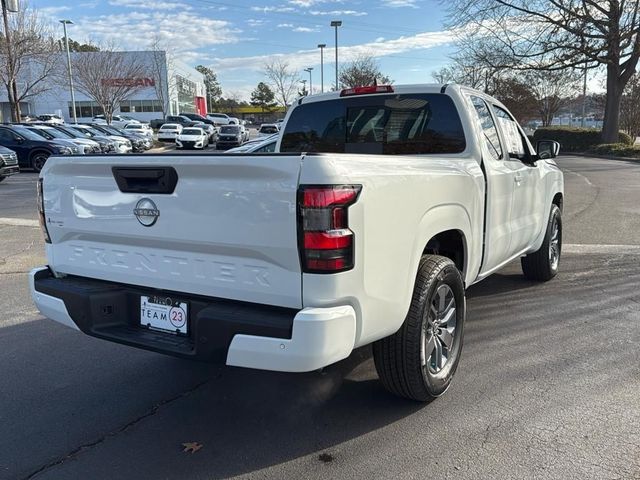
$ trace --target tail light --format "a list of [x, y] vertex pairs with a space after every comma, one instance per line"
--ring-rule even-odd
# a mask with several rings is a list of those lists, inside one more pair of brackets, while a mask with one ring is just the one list
[[301, 186], [298, 191], [298, 210], [299, 240], [302, 269], [304, 273], [335, 273], [352, 269], [354, 265], [354, 234], [348, 227], [348, 207], [355, 203], [361, 190], [361, 185], [336, 185], [332, 186]]
[[391, 85], [374, 85], [372, 86], [364, 86], [345, 89], [341, 90], [340, 97], [360, 95], [382, 93], [392, 93], [395, 91]]
[[46, 243], [51, 243], [51, 240], [48, 231], [46, 227], [46, 223], [44, 209], [43, 181], [43, 179], [39, 177], [37, 184], [37, 205], [39, 217], [39, 223]]

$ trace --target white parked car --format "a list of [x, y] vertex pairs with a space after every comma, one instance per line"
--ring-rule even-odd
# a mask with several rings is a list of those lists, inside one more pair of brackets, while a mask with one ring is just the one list
[[230, 118], [228, 115], [221, 113], [207, 113], [206, 117], [211, 120], [217, 125], [228, 125], [230, 122]]
[[213, 125], [201, 122], [199, 122], [195, 124], [194, 123], [193, 127], [200, 128], [203, 130], [208, 137], [209, 141], [209, 143], [214, 143], [217, 137], [217, 130]]
[[71, 124], [70, 127], [79, 132], [91, 138], [102, 139], [107, 139], [113, 143], [115, 153], [130, 153], [132, 150], [132, 144], [130, 140], [120, 136], [108, 135], [85, 124]]
[[180, 149], [184, 148], [187, 149], [205, 149], [209, 144], [209, 136], [202, 128], [190, 127], [185, 127], [176, 137], [176, 146]]
[[157, 136], [158, 141], [169, 141], [173, 142], [183, 129], [182, 125], [178, 124], [170, 123], [162, 125], [158, 131]]
[[128, 123], [124, 128], [124, 130], [128, 131], [149, 137], [153, 137], [153, 131], [149, 125], [144, 123]]
[[[30, 272], [30, 289], [36, 305], [45, 316], [94, 337], [188, 359], [206, 360], [240, 367], [293, 372], [317, 370], [348, 357], [354, 349], [373, 343], [373, 360], [383, 385], [394, 394], [425, 402], [446, 392], [460, 363], [466, 315], [465, 289], [517, 260], [527, 278], [547, 282], [557, 274], [561, 260], [564, 192], [563, 174], [554, 161], [560, 144], [544, 139], [534, 147], [505, 106], [485, 93], [453, 84], [360, 87], [306, 97], [291, 105], [274, 155], [184, 155], [172, 163], [163, 155], [91, 158], [60, 157], [44, 166], [38, 183], [40, 224], [46, 241], [48, 265]], [[507, 348], [496, 371], [495, 383], [520, 365]], [[532, 305], [544, 301], [544, 289], [528, 286]], [[508, 343], [509, 328], [496, 332], [497, 343]]]
[[64, 124], [64, 119], [60, 116], [56, 114], [42, 114], [37, 116], [37, 121], [44, 123], [55, 124]]
[[275, 134], [277, 134], [280, 130], [279, 126], [277, 124], [271, 123], [269, 124], [261, 124], [261, 125], [258, 130], [258, 136], [262, 137], [269, 136]]
[[[113, 115], [112, 118], [111, 125], [120, 128], [124, 128], [130, 124], [141, 124], [142, 122], [132, 117], [125, 115]], [[97, 115], [93, 118], [92, 123], [101, 124], [105, 124], [107, 123], [106, 119], [104, 115]]]
[[233, 125], [240, 125], [240, 120], [236, 117], [229, 117], [229, 121], [228, 124]]

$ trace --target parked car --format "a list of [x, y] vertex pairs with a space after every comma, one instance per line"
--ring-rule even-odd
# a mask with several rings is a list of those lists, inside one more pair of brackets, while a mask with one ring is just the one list
[[73, 138], [52, 127], [50, 124], [28, 124], [24, 127], [48, 140], [57, 140], [62, 143], [69, 145], [76, 145], [80, 154], [94, 153], [100, 153], [100, 146], [95, 142], [87, 139], [88, 144], [81, 140]]
[[167, 123], [162, 125], [158, 131], [157, 136], [158, 141], [168, 141], [175, 142], [176, 137], [178, 136], [183, 129], [182, 125], [173, 123]]
[[250, 141], [238, 147], [232, 148], [226, 151], [226, 153], [271, 153], [275, 152], [279, 134], [275, 134], [267, 137], [262, 137], [258, 139]]
[[[125, 115], [113, 115], [110, 125], [121, 128], [123, 128], [130, 124], [143, 124], [140, 121], [132, 117]], [[96, 115], [92, 120], [92, 124], [107, 124], [107, 121], [104, 115]]]
[[4, 125], [0, 125], [0, 145], [13, 150], [17, 155], [20, 168], [33, 168], [37, 173], [43, 168], [48, 158], [52, 155], [76, 155], [80, 153], [79, 148], [56, 140], [48, 140], [24, 127], [19, 125]]
[[[374, 364], [383, 385], [394, 394], [424, 403], [446, 392], [460, 363], [467, 312], [465, 289], [519, 259], [524, 276], [533, 281], [550, 281], [559, 271], [562, 247], [563, 173], [553, 160], [560, 148], [557, 142], [541, 139], [534, 148], [505, 105], [485, 93], [453, 84], [361, 87], [311, 96], [292, 105], [277, 146], [284, 155], [191, 155], [170, 163], [164, 155], [140, 155], [97, 163], [84, 158], [60, 158], [46, 166], [39, 183], [41, 201], [38, 205], [43, 230], [48, 263], [30, 273], [31, 296], [39, 310], [51, 319], [101, 339], [194, 360], [206, 360], [239, 367], [292, 372], [313, 371], [347, 358], [357, 348], [371, 344]], [[517, 348], [502, 348], [501, 362], [490, 371], [497, 386], [505, 377], [523, 371]], [[513, 329], [489, 330], [497, 348], [523, 341], [521, 337], [508, 338]], [[528, 284], [529, 308], [544, 301], [547, 290]], [[69, 192], [69, 186], [88, 194], [79, 198]], [[531, 368], [542, 370], [538, 357]]]
[[180, 149], [205, 149], [209, 144], [209, 136], [202, 128], [190, 127], [186, 127], [176, 137], [176, 146]]
[[213, 112], [215, 113], [207, 113], [207, 118], [211, 120], [216, 124], [214, 125], [228, 125], [230, 120], [229, 116], [223, 113], [217, 113]]
[[85, 132], [76, 130], [69, 125], [57, 125], [50, 125], [50, 127], [67, 135], [75, 140], [88, 145], [98, 144], [100, 148], [100, 152], [95, 153], [112, 153], [116, 152], [117, 148], [116, 142], [105, 136], [89, 135]]
[[245, 137], [240, 125], [224, 125], [220, 127], [220, 128], [216, 145], [216, 149], [226, 149], [240, 146], [244, 143]]
[[207, 134], [209, 141], [210, 144], [214, 143], [217, 139], [217, 130], [212, 124], [208, 124], [199, 122], [193, 125], [193, 127], [203, 129], [206, 134]]
[[69, 127], [93, 139], [104, 138], [111, 140], [115, 145], [115, 153], [130, 153], [132, 150], [132, 146], [131, 141], [123, 137], [108, 135], [88, 125], [82, 124], [73, 124]]
[[13, 175], [19, 173], [18, 159], [16, 153], [8, 148], [0, 146], [0, 182]]
[[131, 142], [133, 152], [141, 152], [150, 149], [152, 145], [152, 141], [149, 137], [131, 132], [107, 124], [99, 125], [93, 124], [92, 127], [110, 137], [117, 139], [125, 139]]
[[41, 122], [55, 124], [62, 124], [64, 123], [64, 119], [60, 116], [56, 114], [42, 114], [37, 116], [37, 120]]
[[276, 124], [272, 123], [270, 124], [261, 124], [261, 125], [258, 131], [258, 136], [263, 137], [268, 136], [279, 133], [279, 126]]
[[[212, 120], [206, 117], [196, 113], [182, 113], [181, 115], [186, 117], [195, 122], [203, 123], [208, 124], [212, 126], [215, 126], [215, 122]], [[194, 126], [196, 125], [191, 125]]]
[[150, 126], [155, 129], [159, 129], [163, 125], [166, 123], [178, 124], [182, 126], [182, 127], [186, 127], [193, 126], [196, 122], [185, 116], [181, 115], [169, 115], [164, 119], [159, 119], [150, 121]]
[[243, 140], [243, 143], [249, 140], [250, 135], [249, 132], [248, 128], [243, 124], [239, 124], [239, 125]]
[[96, 153], [102, 153], [102, 149], [99, 143], [88, 138], [78, 138], [62, 130], [51, 124], [33, 123], [25, 125], [25, 126], [34, 132], [42, 136], [48, 140], [53, 140], [57, 139], [62, 140], [69, 141], [77, 145], [81, 154]]
[[140, 124], [128, 123], [124, 128], [125, 131], [129, 131], [133, 133], [144, 135], [150, 138], [153, 138], [153, 130], [148, 124], [138, 123]]

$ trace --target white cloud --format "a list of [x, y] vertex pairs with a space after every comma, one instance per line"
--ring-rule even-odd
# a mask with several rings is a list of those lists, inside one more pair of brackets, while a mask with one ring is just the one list
[[41, 15], [53, 17], [62, 12], [70, 10], [71, 8], [67, 6], [61, 6], [57, 7], [47, 7], [39, 8], [38, 11]]
[[118, 32], [117, 39], [117, 46], [122, 49], [133, 50], [144, 50], [149, 48], [152, 37], [159, 36], [162, 41], [171, 45], [177, 53], [191, 51], [195, 48], [207, 47], [238, 42], [240, 30], [233, 27], [226, 21], [204, 17], [193, 12], [174, 12], [170, 13], [157, 11], [139, 12], [133, 12], [122, 14], [105, 15], [94, 17], [86, 17], [79, 19], [73, 27], [73, 38], [85, 41], [90, 39], [95, 43], [109, 43], [114, 41], [114, 32]]
[[346, 16], [344, 15], [351, 16], [365, 16], [369, 14], [366, 12], [362, 12], [351, 10], [343, 10], [323, 11], [313, 10], [308, 12], [312, 15], [317, 16]]
[[109, 0], [109, 4], [113, 6], [135, 8], [153, 10], [174, 10], [178, 8], [182, 10], [191, 10], [190, 6], [186, 4], [178, 2], [165, 1], [143, 0]]
[[277, 13], [282, 12], [292, 12], [296, 10], [292, 7], [284, 6], [268, 6], [262, 7], [255, 6], [251, 7], [252, 12], [253, 11], [266, 13], [273, 12]]
[[320, 30], [316, 28], [300, 27], [296, 27], [291, 31], [296, 32], [306, 33], [313, 32], [317, 32]]
[[393, 8], [401, 8], [405, 7], [414, 8], [419, 8], [416, 4], [418, 0], [382, 0], [383, 6]]
[[[408, 52], [415, 50], [426, 49], [452, 43], [456, 38], [456, 31], [441, 31], [439, 32], [426, 32], [410, 36], [349, 46], [340, 47], [340, 56], [342, 61], [348, 62], [360, 55], [371, 55], [375, 57], [381, 57]], [[288, 62], [291, 67], [297, 69], [302, 69], [309, 66], [316, 66], [319, 62], [319, 54], [317, 49], [311, 50], [301, 50], [293, 53], [244, 57], [222, 58], [215, 58], [212, 62], [216, 71], [228, 71], [246, 69], [257, 71], [263, 70], [265, 63], [275, 58]]]
[[266, 20], [256, 19], [249, 19], [245, 22], [251, 27], [256, 27], [261, 26], [267, 23]]
[[289, 3], [300, 7], [307, 8], [312, 7], [310, 6], [326, 3], [343, 3], [345, 0], [289, 0], [288, 4]]
[[293, 28], [294, 26], [293, 24], [287, 23], [282, 23], [277, 25], [277, 28]]

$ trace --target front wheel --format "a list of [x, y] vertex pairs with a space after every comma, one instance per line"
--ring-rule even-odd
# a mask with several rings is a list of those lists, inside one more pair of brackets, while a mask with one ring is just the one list
[[521, 258], [521, 263], [524, 276], [529, 279], [540, 281], [547, 281], [555, 277], [558, 272], [562, 246], [562, 215], [561, 211], [557, 205], [552, 205], [543, 243], [539, 250], [526, 256]]
[[463, 333], [466, 310], [464, 286], [460, 272], [450, 258], [434, 255], [426, 255], [421, 258], [409, 311], [403, 325], [395, 334], [374, 343], [373, 348], [375, 366], [381, 381], [387, 390], [399, 396], [422, 402], [428, 401], [443, 394], [449, 386], [459, 363], [463, 344]]
[[31, 165], [34, 170], [39, 173], [41, 171], [45, 164], [49, 156], [49, 154], [44, 152], [37, 152], [32, 156], [31, 161]]

